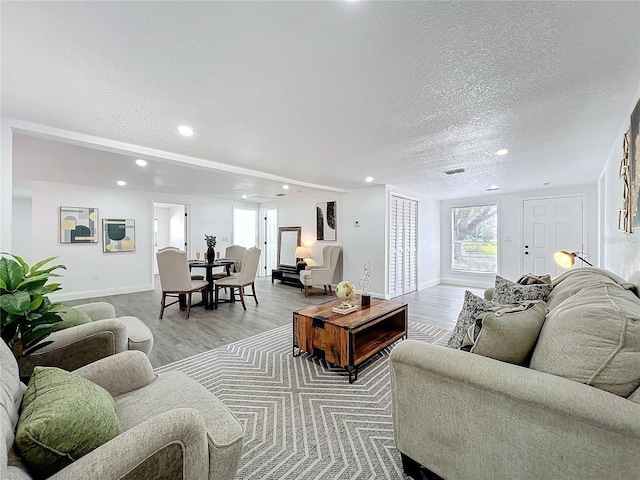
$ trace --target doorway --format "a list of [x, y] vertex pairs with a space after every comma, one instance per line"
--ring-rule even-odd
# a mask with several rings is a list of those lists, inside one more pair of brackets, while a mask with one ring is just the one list
[[522, 272], [538, 275], [550, 274], [554, 277], [563, 272], [563, 268], [556, 264], [553, 257], [556, 251], [561, 250], [572, 252], [579, 252], [584, 251], [583, 237], [584, 233], [583, 204], [583, 196], [569, 196], [563, 197], [523, 200], [524, 215]]
[[154, 202], [154, 256], [153, 261], [154, 275], [158, 273], [156, 254], [159, 249], [171, 246], [182, 250], [187, 251], [187, 233], [188, 229], [187, 220], [187, 205], [170, 203]]

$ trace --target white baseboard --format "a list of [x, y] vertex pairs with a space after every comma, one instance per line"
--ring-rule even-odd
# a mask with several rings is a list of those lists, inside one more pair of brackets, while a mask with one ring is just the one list
[[442, 283], [441, 278], [437, 278], [426, 282], [420, 283], [418, 290], [422, 290], [439, 284]]
[[48, 296], [53, 302], [60, 302], [85, 299], [106, 296], [140, 292], [153, 290], [153, 285], [149, 284], [145, 285], [135, 285], [123, 287], [119, 287], [73, 292], [67, 292], [53, 293]]

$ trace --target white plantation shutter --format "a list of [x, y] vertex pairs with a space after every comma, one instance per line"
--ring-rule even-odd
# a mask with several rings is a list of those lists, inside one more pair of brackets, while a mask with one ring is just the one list
[[390, 217], [389, 252], [389, 293], [391, 298], [417, 290], [417, 222], [418, 206], [417, 201], [396, 195], [391, 195]]

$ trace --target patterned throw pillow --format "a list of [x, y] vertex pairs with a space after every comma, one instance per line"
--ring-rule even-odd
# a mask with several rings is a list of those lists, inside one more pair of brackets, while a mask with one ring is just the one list
[[553, 282], [549, 274], [543, 275], [536, 275], [529, 273], [520, 277], [516, 282], [523, 285], [540, 284], [549, 284]]
[[464, 303], [452, 335], [447, 344], [448, 347], [458, 349], [462, 346], [463, 341], [468, 329], [475, 323], [479, 315], [496, 307], [494, 303], [479, 297], [469, 291], [465, 291]]
[[519, 304], [526, 301], [534, 301], [539, 300], [546, 301], [554, 286], [546, 283], [527, 285], [522, 285], [503, 278], [496, 275], [495, 284], [495, 289], [493, 295], [493, 302], [500, 305], [508, 305]]

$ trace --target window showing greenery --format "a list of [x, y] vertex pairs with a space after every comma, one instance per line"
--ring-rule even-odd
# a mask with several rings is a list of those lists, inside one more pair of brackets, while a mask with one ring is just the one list
[[457, 207], [452, 208], [452, 270], [457, 271], [487, 273], [497, 273], [497, 205], [487, 205], [485, 206]]

